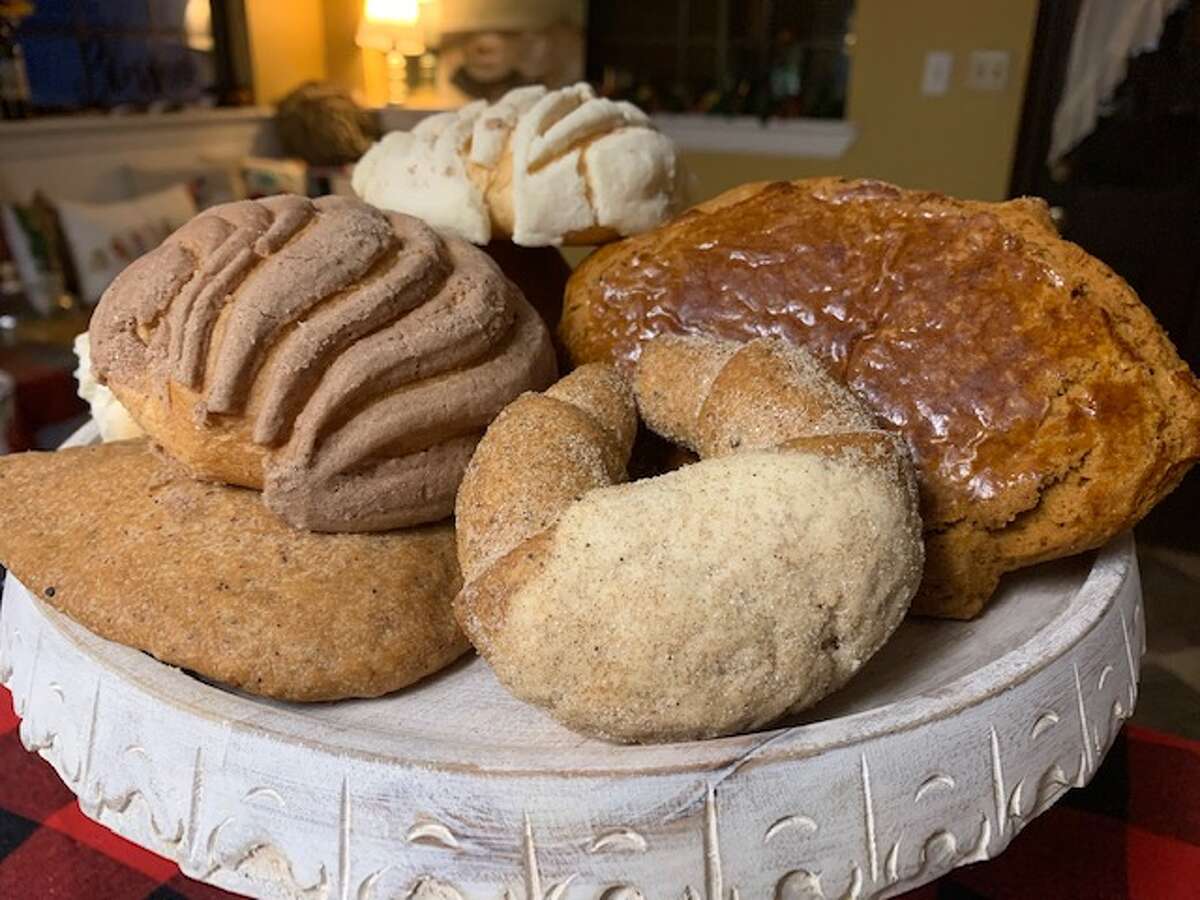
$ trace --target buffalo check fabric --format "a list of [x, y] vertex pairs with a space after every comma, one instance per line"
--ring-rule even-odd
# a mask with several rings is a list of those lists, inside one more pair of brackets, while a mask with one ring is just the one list
[[[903, 896], [913, 900], [1023, 900], [1027, 898], [1141, 898], [1163, 900], [1200, 898], [1200, 743], [1127, 725], [1089, 787], [1070, 791], [1049, 811], [1029, 824], [998, 859], [962, 868], [934, 883]], [[0, 898], [85, 900], [213, 900], [235, 896], [185, 877], [175, 864], [129, 842], [86, 818], [48, 763], [23, 748], [9, 692], [0, 687]]]

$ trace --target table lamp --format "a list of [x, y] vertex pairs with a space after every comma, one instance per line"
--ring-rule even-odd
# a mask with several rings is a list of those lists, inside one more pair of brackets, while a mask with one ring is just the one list
[[421, 56], [425, 49], [424, 28], [421, 23], [421, 4], [416, 0], [365, 0], [363, 13], [356, 35], [356, 43], [359, 47], [384, 51], [387, 61], [389, 104], [402, 106], [408, 95], [407, 56]]

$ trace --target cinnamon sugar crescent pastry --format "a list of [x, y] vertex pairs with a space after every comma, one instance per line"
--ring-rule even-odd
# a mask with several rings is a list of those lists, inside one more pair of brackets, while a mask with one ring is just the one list
[[555, 378], [554, 356], [545, 325], [484, 252], [456, 238], [444, 238], [416, 218], [383, 212], [353, 199], [282, 196], [219, 206], [202, 213], [124, 271], [102, 297], [90, 329], [94, 370], [146, 432], [198, 477], [262, 490], [266, 504], [293, 526], [318, 531], [374, 531], [439, 520], [450, 514], [462, 472], [483, 430], [499, 410], [526, 389], [543, 387]]
[[[866, 409], [805, 353], [774, 340], [739, 344], [667, 337], [647, 345], [636, 372], [636, 406], [627, 384], [610, 365], [584, 365], [542, 394], [525, 394], [494, 421], [472, 459], [457, 501], [457, 541], [465, 585], [454, 604], [458, 622], [507, 688], [579, 731], [622, 741], [683, 740], [751, 730], [813, 703], [848, 680], [898, 626], [921, 579], [922, 549], [912, 467], [899, 439], [879, 429]], [[650, 428], [697, 451], [702, 461], [659, 477], [622, 485], [640, 410]]]

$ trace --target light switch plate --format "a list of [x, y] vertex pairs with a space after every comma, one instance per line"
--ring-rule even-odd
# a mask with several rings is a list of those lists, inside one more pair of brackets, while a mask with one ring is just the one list
[[967, 80], [967, 87], [971, 90], [985, 92], [1001, 92], [1007, 87], [1010, 62], [1010, 52], [1002, 50], [974, 50], [969, 54]]
[[921, 94], [928, 96], [939, 96], [944, 95], [948, 92], [953, 66], [953, 55], [950, 51], [938, 50], [928, 52], [925, 57], [921, 86]]

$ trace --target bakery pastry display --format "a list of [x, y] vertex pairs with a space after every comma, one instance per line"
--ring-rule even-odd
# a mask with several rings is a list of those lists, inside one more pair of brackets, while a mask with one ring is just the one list
[[204, 212], [124, 271], [107, 291], [94, 314], [90, 332], [94, 372], [154, 440], [198, 477], [262, 490], [264, 503], [294, 527], [324, 531], [373, 531], [435, 521], [450, 515], [461, 474], [482, 431], [502, 407], [524, 390], [544, 387], [556, 377], [553, 353], [544, 323], [485, 253], [406, 215], [387, 214], [354, 199], [283, 196], [219, 206]]
[[656, 130], [646, 115], [631, 104], [598, 98], [590, 86], [583, 83], [553, 91], [541, 86], [515, 88], [491, 106], [482, 100], [420, 121], [411, 132], [390, 132], [361, 158], [353, 173], [353, 188], [361, 198], [378, 207], [417, 216], [440, 230], [478, 244], [509, 237], [518, 245], [594, 244], [651, 229], [682, 207], [683, 177], [672, 142]]
[[[633, 391], [611, 365], [584, 365], [542, 394], [526, 394], [502, 411], [478, 446], [459, 493], [456, 510], [459, 557], [466, 583], [454, 606], [462, 627], [506, 687], [579, 731], [622, 741], [684, 740], [754, 729], [813, 703], [844, 683], [879, 648], [901, 621], [920, 580], [923, 550], [913, 471], [901, 440], [878, 427], [866, 408], [807, 354], [780, 341], [729, 342], [663, 337], [646, 345], [636, 369]], [[694, 450], [702, 461], [658, 477], [622, 485], [639, 414], [651, 429]]]
[[152, 450], [144, 439], [48, 453], [25, 453], [0, 459], [0, 560], [36, 595], [101, 636], [148, 651], [161, 660], [256, 694], [292, 700], [321, 700], [382, 694], [405, 686], [457, 659], [468, 646], [451, 615], [450, 601], [460, 584], [452, 525], [445, 523], [383, 534], [317, 534], [294, 530], [264, 507], [254, 492], [199, 482]]
[[832, 178], [743, 186], [701, 205], [654, 231], [599, 249], [578, 269], [569, 284], [560, 334], [576, 364], [610, 360], [629, 370], [655, 335], [678, 333], [744, 340], [771, 334], [808, 349], [879, 416], [883, 426], [906, 439], [917, 468], [926, 540], [926, 577], [912, 607], [920, 613], [967, 618], [979, 613], [1006, 571], [1099, 546], [1140, 519], [1200, 457], [1200, 386], [1133, 291], [1105, 265], [1058, 236], [1041, 200], [1023, 199], [1000, 204], [964, 201], [875, 182]]
[[[533, 308], [505, 272], [535, 284], [543, 267], [521, 244], [604, 239], [656, 225], [678, 200], [674, 154], [637, 111], [576, 89], [522, 89], [384, 141], [361, 163], [356, 180], [367, 199], [278, 197], [218, 206], [200, 215], [120, 275], [100, 302], [81, 352], [81, 384], [105, 436], [147, 435], [101, 447], [0, 460], [0, 559], [38, 595], [96, 632], [245, 691], [301, 701], [377, 695], [413, 683], [475, 646], [508, 690], [578, 731], [623, 742], [681, 740], [751, 731], [806, 708], [842, 685], [886, 642], [908, 610], [965, 618], [980, 611], [1004, 571], [1099, 545], [1136, 520], [1200, 457], [1200, 386], [1126, 284], [1055, 232], [1037, 201], [979, 204], [840, 178], [744, 187], [592, 255], [569, 281], [560, 334], [578, 368], [560, 381], [545, 320], [555, 320], [553, 289]], [[653, 435], [666, 473], [631, 457], [638, 432]]]

